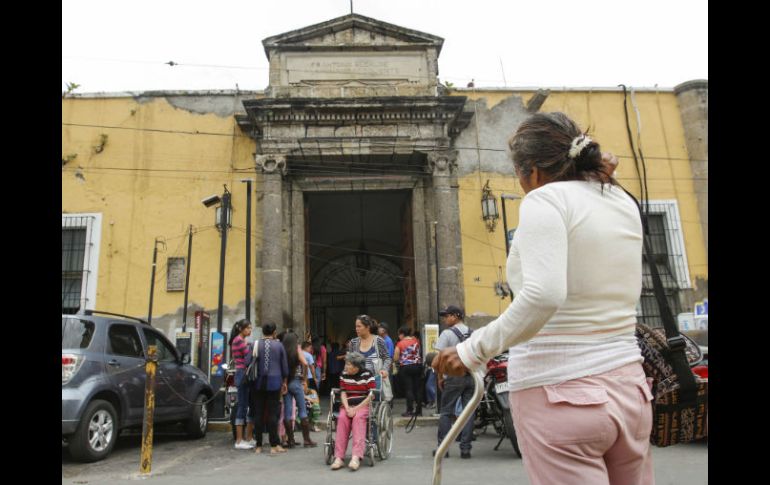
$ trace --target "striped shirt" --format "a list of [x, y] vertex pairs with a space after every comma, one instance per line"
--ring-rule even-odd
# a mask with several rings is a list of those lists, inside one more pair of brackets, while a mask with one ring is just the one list
[[[361, 341], [360, 337], [356, 337], [351, 340], [348, 349], [349, 352], [357, 352], [362, 354], [366, 359], [366, 368], [373, 374], [382, 369], [383, 370], [389, 371], [392, 363], [392, 359], [389, 354], [384, 340], [379, 336], [375, 336], [375, 340], [370, 349], [365, 352], [361, 350]], [[375, 359], [380, 359], [379, 366], [375, 364]]]
[[236, 369], [246, 369], [251, 355], [251, 349], [249, 344], [239, 335], [234, 338], [231, 346], [231, 350]]
[[367, 370], [362, 370], [353, 375], [343, 374], [340, 378], [340, 390], [346, 394], [349, 405], [353, 406], [362, 402], [366, 397], [370, 391], [375, 389], [375, 379], [371, 372]]

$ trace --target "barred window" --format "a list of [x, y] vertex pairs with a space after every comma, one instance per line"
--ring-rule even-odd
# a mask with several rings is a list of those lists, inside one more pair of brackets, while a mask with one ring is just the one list
[[652, 253], [643, 261], [643, 287], [638, 310], [638, 317], [641, 322], [654, 327], [663, 326], [659, 307], [654, 292], [650, 264], [655, 264], [661, 279], [665, 295], [674, 316], [682, 312], [679, 290], [691, 286], [687, 266], [682, 235], [679, 225], [678, 209], [675, 201], [664, 201], [648, 203], [649, 211], [647, 218], [648, 236]]
[[62, 214], [62, 314], [74, 314], [85, 308], [94, 309], [96, 282], [96, 269], [98, 262], [100, 222], [101, 218], [100, 214]]

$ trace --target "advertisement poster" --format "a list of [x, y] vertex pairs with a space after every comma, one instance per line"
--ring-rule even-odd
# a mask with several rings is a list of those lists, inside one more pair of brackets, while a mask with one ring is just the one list
[[423, 331], [424, 353], [438, 352], [435, 347], [439, 337], [439, 324], [425, 324], [423, 327]]
[[217, 376], [219, 377], [224, 376], [224, 370], [222, 366], [224, 364], [225, 340], [225, 335], [218, 332], [212, 332], [211, 337], [211, 367], [210, 376]]

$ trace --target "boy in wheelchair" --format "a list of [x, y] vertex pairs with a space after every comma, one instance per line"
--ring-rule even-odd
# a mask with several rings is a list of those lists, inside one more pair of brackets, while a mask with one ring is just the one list
[[375, 387], [375, 377], [366, 369], [364, 356], [356, 352], [349, 352], [345, 358], [345, 366], [340, 381], [341, 403], [337, 420], [337, 428], [335, 440], [335, 459], [331, 466], [331, 470], [338, 470], [344, 466], [343, 459], [347, 449], [350, 434], [352, 429], [352, 458], [348, 465], [354, 471], [358, 469], [365, 453], [367, 425], [370, 409], [369, 405], [373, 397], [373, 391]]

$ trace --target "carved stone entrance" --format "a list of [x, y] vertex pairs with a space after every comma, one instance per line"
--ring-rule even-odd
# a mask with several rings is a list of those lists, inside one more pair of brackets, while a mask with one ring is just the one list
[[[400, 190], [410, 192], [409, 227], [414, 259], [412, 291], [416, 298], [411, 311], [417, 325], [437, 320], [436, 273], [439, 280], [439, 305], [463, 304], [456, 170], [457, 152], [451, 148], [454, 139], [470, 120], [473, 113], [464, 111], [466, 97], [437, 95], [437, 59], [443, 39], [354, 14], [263, 40], [271, 66], [270, 85], [267, 98], [243, 101], [247, 115], [237, 117], [241, 129], [256, 140], [256, 173], [263, 179], [262, 219], [261, 298], [261, 320], [308, 329], [312, 321], [307, 258], [305, 193]], [[434, 228], [438, 236], [438, 271], [434, 262]]]

